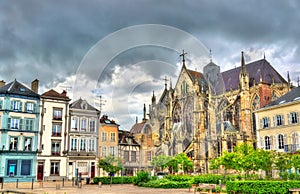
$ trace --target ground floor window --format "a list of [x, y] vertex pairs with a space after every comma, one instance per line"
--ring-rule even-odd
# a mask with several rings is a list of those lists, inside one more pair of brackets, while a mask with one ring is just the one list
[[13, 176], [17, 175], [17, 165], [18, 161], [16, 160], [8, 160], [7, 167], [7, 176]]
[[18, 175], [27, 176], [31, 175], [32, 164], [32, 160], [7, 160], [7, 166], [6, 175], [9, 176], [16, 176]]
[[50, 175], [59, 175], [59, 162], [57, 161], [52, 161], [51, 164]]
[[31, 160], [22, 160], [21, 163], [21, 175], [30, 175], [31, 173]]

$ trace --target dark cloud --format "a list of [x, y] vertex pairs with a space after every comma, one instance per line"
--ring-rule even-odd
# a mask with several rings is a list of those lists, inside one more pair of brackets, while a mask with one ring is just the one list
[[[46, 88], [54, 87], [76, 73], [82, 60], [90, 50], [98, 41], [120, 29], [141, 24], [160, 24], [172, 26], [187, 32], [194, 36], [213, 51], [213, 60], [220, 65], [222, 70], [235, 67], [240, 61], [240, 50], [246, 51], [247, 60], [253, 60], [253, 52], [257, 55], [267, 52], [267, 58], [279, 71], [284, 70], [281, 74], [285, 76], [287, 70], [291, 71], [291, 76], [294, 80], [299, 76], [299, 72], [292, 70], [299, 66], [300, 56], [300, 30], [299, 26], [300, 16], [299, 8], [300, 2], [296, 0], [267, 0], [263, 1], [257, 0], [250, 1], [236, 0], [229, 1], [221, 0], [157, 1], [135, 0], [127, 1], [113, 0], [109, 1], [97, 0], [60, 0], [48, 1], [28, 0], [24, 1], [13, 0], [9, 1], [0, 1], [0, 78], [9, 81], [16, 79], [28, 83], [34, 79], [39, 77], [42, 86]], [[178, 53], [167, 48], [151, 47], [145, 47], [141, 46], [127, 50], [114, 57], [106, 67], [101, 75], [95, 75], [96, 64], [85, 72], [93, 78], [97, 77], [101, 83], [109, 81], [116, 65], [125, 67], [147, 61], [155, 60], [175, 65], [179, 60]], [[143, 65], [143, 71], [158, 80], [169, 70], [168, 65], [153, 66], [149, 65]], [[117, 40], [108, 46], [104, 52], [123, 44]], [[134, 92], [146, 92], [143, 86]], [[179, 40], [173, 44], [182, 45], [182, 40]], [[158, 40], [166, 38], [157, 35]], [[128, 37], [139, 39], [140, 37]]]

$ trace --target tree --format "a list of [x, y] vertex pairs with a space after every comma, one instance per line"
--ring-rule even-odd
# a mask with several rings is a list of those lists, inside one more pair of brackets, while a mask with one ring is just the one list
[[99, 160], [98, 167], [99, 168], [101, 168], [106, 171], [109, 175], [111, 179], [110, 183], [110, 187], [112, 183], [112, 178], [114, 175], [114, 174], [123, 169], [123, 167], [122, 160], [120, 158], [116, 158], [110, 155], [110, 156], [105, 157]]
[[163, 171], [168, 165], [167, 165], [169, 161], [171, 161], [173, 158], [171, 156], [163, 155], [159, 155], [154, 157], [153, 158], [151, 162], [151, 163], [155, 168], [161, 170], [159, 171]]
[[193, 170], [194, 164], [193, 166], [193, 162], [189, 159], [185, 153], [181, 153], [175, 156], [175, 160], [177, 160], [178, 169], [180, 169], [185, 173], [189, 171]]

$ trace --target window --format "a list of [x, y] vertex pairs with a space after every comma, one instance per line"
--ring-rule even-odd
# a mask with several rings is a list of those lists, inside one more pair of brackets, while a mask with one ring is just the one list
[[129, 161], [129, 151], [124, 151], [124, 161], [127, 162]]
[[29, 175], [31, 174], [31, 160], [22, 160], [21, 163], [21, 175], [26, 175], [24, 176]]
[[268, 128], [269, 126], [269, 118], [268, 117], [264, 117], [262, 120], [262, 128]]
[[72, 138], [71, 141], [71, 145], [70, 148], [71, 146], [71, 151], [77, 151], [77, 139], [76, 138]]
[[291, 114], [290, 112], [290, 122], [291, 124], [295, 124], [298, 123], [298, 114], [296, 112], [292, 112]]
[[95, 151], [95, 140], [94, 139], [90, 139], [89, 142], [89, 151]]
[[53, 119], [56, 120], [62, 120], [62, 109], [54, 109], [53, 112]]
[[57, 161], [55, 162], [51, 162], [50, 176], [51, 175], [59, 175], [59, 162]]
[[13, 176], [17, 175], [17, 165], [18, 167], [17, 162], [19, 161], [15, 160], [8, 160], [7, 167], [7, 176]]
[[18, 138], [16, 137], [10, 137], [10, 145], [9, 149], [12, 150], [17, 150], [18, 142]]
[[71, 128], [73, 131], [77, 131], [78, 129], [78, 118], [74, 117], [73, 116], [71, 123]]
[[111, 146], [110, 149], [110, 154], [111, 156], [115, 156], [115, 147]]
[[86, 140], [85, 139], [81, 139], [80, 142], [80, 151], [86, 151]]
[[276, 126], [280, 126], [283, 125], [283, 116], [281, 115], [276, 115]]
[[60, 156], [60, 141], [52, 141], [52, 145], [51, 150], [52, 156]]
[[131, 162], [136, 162], [136, 151], [131, 151]]
[[52, 123], [52, 136], [55, 137], [61, 137], [61, 123]]
[[95, 120], [90, 120], [90, 126], [89, 124], [90, 130], [90, 132], [95, 132]]
[[110, 135], [110, 140], [111, 142], [115, 142], [116, 140], [116, 133], [115, 132], [111, 132]]
[[0, 109], [2, 109], [2, 100], [0, 100]]
[[18, 111], [22, 111], [22, 102], [18, 101], [11, 101], [11, 110]]
[[102, 132], [102, 139], [103, 143], [105, 141], [107, 141], [107, 132]]
[[26, 105], [26, 111], [29, 112], [34, 112], [35, 108], [35, 104], [31, 102], [27, 102]]
[[103, 147], [102, 148], [102, 157], [106, 157], [107, 154], [106, 153], [107, 150], [105, 146]]
[[81, 118], [81, 127], [80, 125], [81, 131], [84, 131], [85, 133], [87, 126], [87, 119], [83, 118], [82, 120]]
[[14, 118], [8, 118], [8, 128], [11, 129], [17, 129], [21, 130], [22, 128], [23, 119], [12, 117]]
[[292, 140], [291, 151], [297, 151], [299, 148], [299, 137], [297, 133], [293, 133], [292, 136]]
[[86, 162], [78, 162], [78, 167], [77, 165], [78, 169], [78, 172], [82, 174], [88, 174], [88, 163]]
[[25, 137], [24, 142], [24, 151], [31, 151], [32, 149], [32, 138], [30, 137]]
[[34, 119], [32, 119], [26, 118], [24, 121], [24, 130], [31, 131], [35, 130], [34, 129]]
[[147, 161], [151, 161], [152, 159], [152, 152], [151, 151], [147, 151]]
[[278, 149], [284, 149], [284, 136], [281, 134], [279, 134], [278, 137]]
[[270, 137], [269, 136], [265, 136], [265, 150], [270, 150]]

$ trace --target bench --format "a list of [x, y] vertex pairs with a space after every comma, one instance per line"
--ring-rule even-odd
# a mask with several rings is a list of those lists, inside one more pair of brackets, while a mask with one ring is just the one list
[[218, 185], [214, 184], [211, 184], [199, 183], [199, 185], [194, 188], [194, 194], [196, 194], [197, 191], [199, 191], [199, 193], [209, 193], [207, 192], [202, 192], [202, 190], [208, 190], [210, 194], [211, 192], [212, 194], [212, 190], [216, 190], [216, 186]]
[[300, 188], [292, 188], [288, 190], [291, 192], [293, 193], [291, 194], [299, 194], [300, 192]]

